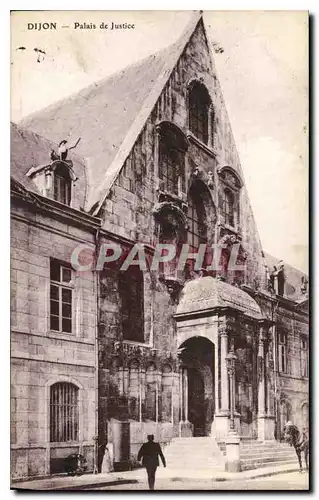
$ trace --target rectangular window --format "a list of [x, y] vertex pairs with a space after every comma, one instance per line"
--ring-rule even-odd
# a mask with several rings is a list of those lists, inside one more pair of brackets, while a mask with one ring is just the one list
[[72, 333], [72, 272], [71, 268], [56, 260], [52, 259], [50, 263], [50, 329], [59, 332]]
[[70, 205], [71, 199], [71, 182], [65, 178], [61, 176], [55, 174], [54, 177], [54, 199], [58, 201], [63, 204]]
[[287, 336], [285, 332], [280, 331], [278, 334], [278, 353], [279, 371], [283, 373], [287, 373]]
[[301, 377], [307, 378], [308, 376], [308, 343], [306, 339], [301, 339], [300, 349], [301, 351]]

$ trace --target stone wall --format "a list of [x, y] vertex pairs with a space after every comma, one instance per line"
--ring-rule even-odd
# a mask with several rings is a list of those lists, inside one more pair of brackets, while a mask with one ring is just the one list
[[[92, 236], [85, 231], [43, 215], [25, 206], [17, 203], [12, 207], [11, 244], [11, 430], [12, 456], [12, 477], [39, 476], [50, 473], [50, 457], [54, 459], [54, 454], [61, 458], [75, 450], [87, 455], [89, 468], [93, 468], [93, 438], [95, 434], [95, 347], [96, 297], [92, 273], [81, 274], [74, 272], [73, 283], [73, 332], [69, 334], [50, 331], [49, 315], [50, 307], [50, 258], [58, 259], [66, 263], [70, 263], [70, 255], [75, 246], [81, 242], [88, 241], [92, 242]], [[49, 445], [49, 386], [57, 381], [74, 382], [79, 388], [79, 407], [80, 416], [79, 441], [65, 448], [65, 443]]]
[[286, 373], [279, 372], [279, 402], [283, 402], [287, 403], [289, 410], [288, 417], [300, 428], [309, 425], [303, 413], [303, 404], [308, 406], [309, 384], [309, 366], [308, 369], [308, 375], [306, 378], [301, 370], [301, 339], [309, 340], [309, 327], [307, 315], [294, 311], [280, 307], [278, 311], [278, 316], [279, 326], [287, 331], [287, 368]]
[[[217, 166], [229, 165], [235, 169], [243, 180], [242, 173], [219, 83], [205, 41], [203, 32], [200, 27], [195, 32], [171, 75], [169, 80], [155, 106], [121, 172], [104, 204], [103, 211], [104, 228], [130, 240], [153, 245], [158, 241], [157, 229], [152, 210], [158, 199], [157, 189], [159, 184], [157, 151], [156, 126], [160, 121], [169, 120], [176, 124], [187, 134], [188, 122], [187, 90], [190, 82], [194, 79], [202, 80], [209, 90], [214, 109], [215, 121], [212, 150], [192, 140], [186, 157], [186, 178], [188, 185], [191, 181], [191, 173], [196, 165], [200, 169], [205, 180], [209, 171], [213, 172], [214, 186], [209, 190], [217, 212], [217, 221], [212, 242], [217, 241], [220, 235], [220, 224], [222, 224], [219, 178], [217, 172]], [[252, 285], [253, 280], [257, 277], [261, 286], [265, 284], [265, 270], [259, 238], [252, 214], [245, 186], [241, 189], [240, 202], [240, 222], [243, 247], [248, 254], [247, 262], [246, 282]], [[150, 281], [151, 289], [146, 292], [153, 304], [153, 313], [154, 345], [159, 348], [171, 349], [174, 345], [174, 326], [171, 319], [176, 307], [169, 299], [166, 287], [158, 283], [156, 275]], [[109, 307], [105, 306], [110, 324], [114, 326], [116, 314], [116, 302]], [[149, 314], [147, 306], [145, 313], [146, 320]], [[114, 281], [110, 286], [113, 290]]]

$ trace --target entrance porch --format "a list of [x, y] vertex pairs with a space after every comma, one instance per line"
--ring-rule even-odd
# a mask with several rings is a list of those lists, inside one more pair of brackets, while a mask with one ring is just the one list
[[[212, 436], [219, 442], [225, 442], [230, 431], [232, 403], [234, 429], [241, 438], [257, 439], [261, 441], [274, 440], [274, 401], [272, 389], [271, 355], [272, 357], [271, 338], [269, 334], [270, 321], [262, 315], [260, 308], [253, 298], [239, 288], [210, 277], [204, 277], [190, 282], [185, 285], [175, 317], [177, 328], [177, 340], [179, 363], [180, 420], [179, 425], [179, 433], [180, 437], [201, 436]], [[236, 357], [234, 380], [234, 394], [230, 395], [230, 382], [226, 358], [231, 351]]]

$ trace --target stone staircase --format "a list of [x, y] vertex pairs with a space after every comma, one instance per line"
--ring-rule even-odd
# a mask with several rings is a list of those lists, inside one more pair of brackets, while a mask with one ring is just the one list
[[200, 471], [201, 475], [208, 475], [214, 472], [224, 472], [224, 457], [215, 440], [210, 437], [183, 437], [173, 439], [165, 448], [163, 451], [169, 468], [182, 470], [187, 472], [187, 476], [191, 476], [198, 477]]
[[[242, 471], [255, 469], [265, 467], [274, 467], [279, 465], [298, 464], [298, 460], [294, 448], [287, 443], [275, 441], [264, 442], [246, 439], [248, 440], [242, 440], [240, 444], [240, 453], [241, 469]], [[225, 458], [225, 443], [220, 443], [220, 448]]]
[[[213, 473], [225, 472], [225, 443], [221, 443], [217, 444], [214, 438], [208, 437], [186, 437], [173, 439], [163, 450], [169, 469], [183, 470], [188, 477], [208, 476]], [[263, 442], [247, 439], [240, 442], [240, 452], [241, 470], [243, 471], [266, 467], [275, 467], [281, 465], [289, 465], [298, 464], [297, 457], [293, 448], [286, 443], [280, 443], [276, 441], [268, 442]]]

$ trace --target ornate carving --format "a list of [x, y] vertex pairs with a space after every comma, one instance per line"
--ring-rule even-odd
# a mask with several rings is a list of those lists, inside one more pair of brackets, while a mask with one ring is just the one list
[[172, 276], [166, 276], [162, 275], [158, 278], [160, 282], [164, 283], [167, 288], [167, 290], [174, 304], [178, 302], [180, 293], [184, 285], [184, 284], [181, 280], [176, 277]]
[[257, 369], [258, 381], [259, 383], [262, 379], [263, 381], [264, 373], [264, 360], [262, 356], [258, 355], [257, 360]]
[[173, 201], [163, 201], [156, 204], [153, 208], [152, 213], [156, 221], [159, 222], [163, 221], [167, 215], [171, 213], [175, 216], [176, 223], [177, 227], [179, 225], [185, 230], [187, 230], [188, 226], [187, 218], [183, 210]]
[[161, 351], [153, 347], [136, 344], [124, 341], [114, 341], [108, 346], [107, 355], [103, 360], [107, 368], [111, 366], [116, 370], [121, 367], [127, 369], [132, 362], [137, 362], [142, 371], [146, 369], [149, 364], [155, 364], [155, 369], [161, 371], [163, 366], [167, 365], [171, 366], [173, 372], [176, 370], [177, 361], [177, 357], [174, 357], [170, 351]]
[[220, 167], [217, 171], [221, 179], [226, 183], [232, 187], [236, 189], [240, 189], [242, 186], [242, 182], [239, 176], [235, 170], [232, 167], [228, 166], [222, 166], [224, 167]]
[[213, 187], [214, 189], [214, 178], [213, 173], [214, 172], [210, 171], [208, 173], [208, 178], [207, 183], [208, 187], [212, 189]]

